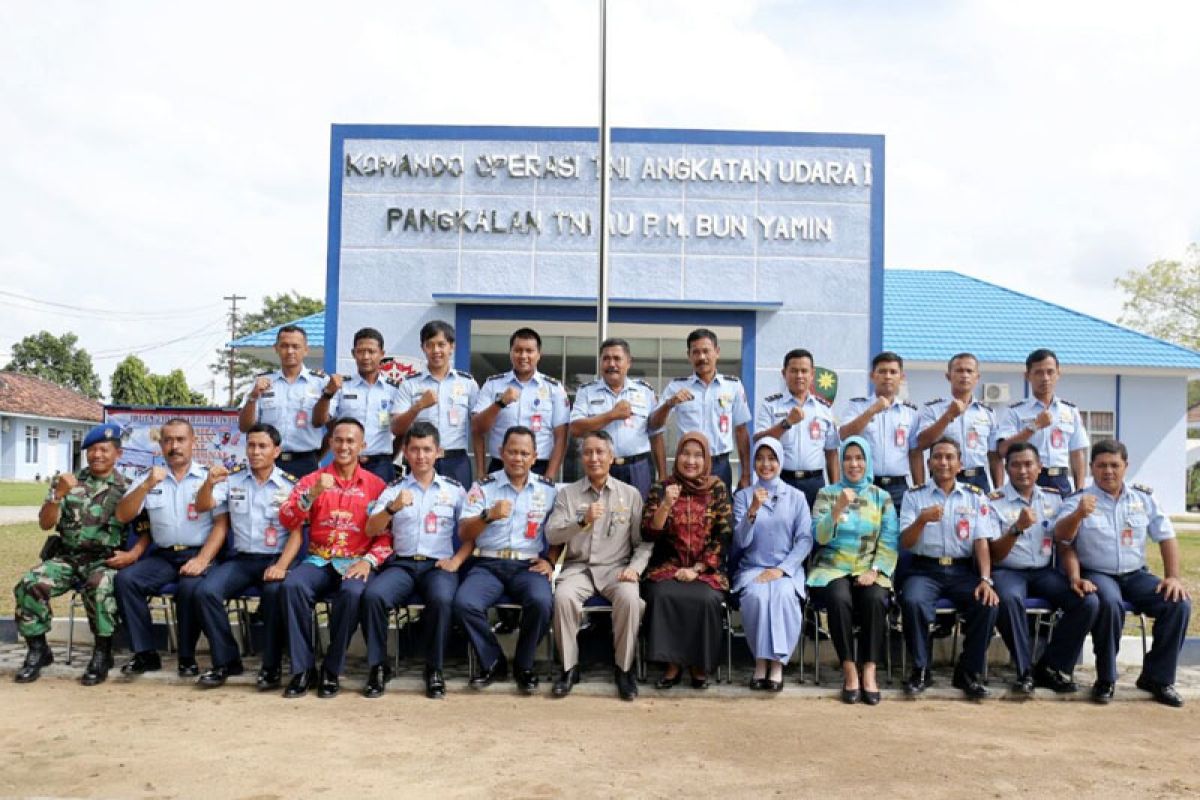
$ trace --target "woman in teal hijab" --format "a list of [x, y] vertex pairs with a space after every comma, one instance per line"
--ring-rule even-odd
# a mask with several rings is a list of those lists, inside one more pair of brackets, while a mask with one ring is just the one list
[[[843, 479], [820, 490], [813, 507], [814, 534], [819, 547], [808, 580], [815, 600], [826, 607], [831, 637], [843, 669], [842, 700], [848, 703], [878, 704], [880, 697], [875, 668], [883, 653], [887, 601], [897, 560], [898, 534], [897, 514], [889, 493], [873, 484], [871, 447], [865, 439], [855, 435], [842, 442], [840, 453]], [[854, 630], [856, 621], [859, 627], [857, 656], [861, 663], [861, 673], [855, 659]]]

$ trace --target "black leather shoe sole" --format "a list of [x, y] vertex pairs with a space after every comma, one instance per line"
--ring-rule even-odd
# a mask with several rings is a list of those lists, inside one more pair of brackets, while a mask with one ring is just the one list
[[1098, 682], [1092, 686], [1091, 697], [1092, 701], [1098, 704], [1106, 705], [1114, 699], [1115, 693], [1115, 684], [1102, 684]]
[[1182, 707], [1184, 703], [1183, 699], [1172, 685], [1159, 684], [1140, 676], [1135, 683], [1138, 689], [1151, 693], [1157, 702], [1172, 707]]

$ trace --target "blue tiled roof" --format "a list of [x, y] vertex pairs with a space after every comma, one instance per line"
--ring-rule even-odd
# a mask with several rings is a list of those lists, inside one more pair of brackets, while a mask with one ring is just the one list
[[[324, 347], [325, 313], [321, 311], [286, 324], [297, 325], [305, 331], [309, 348]], [[248, 347], [273, 347], [279, 329], [284, 326], [283, 324], [238, 338], [227, 345], [235, 348]]]
[[1063, 364], [1095, 366], [1132, 366], [1200, 370], [1200, 353], [1027, 295], [951, 271], [891, 269], [885, 270], [883, 346], [913, 361], [943, 361], [959, 351], [970, 351], [986, 362], [1023, 364], [1027, 354], [1041, 346], [1054, 350]]

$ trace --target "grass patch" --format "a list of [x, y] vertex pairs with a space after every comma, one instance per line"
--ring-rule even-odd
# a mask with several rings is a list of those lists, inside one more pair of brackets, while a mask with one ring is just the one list
[[40, 506], [45, 498], [50, 484], [41, 482], [5, 481], [0, 483], [0, 506]]
[[[0, 615], [7, 616], [14, 615], [15, 601], [12, 590], [22, 575], [38, 562], [37, 557], [47, 534], [38, 527], [36, 522], [0, 526]], [[52, 605], [56, 612], [65, 614], [67, 599]]]

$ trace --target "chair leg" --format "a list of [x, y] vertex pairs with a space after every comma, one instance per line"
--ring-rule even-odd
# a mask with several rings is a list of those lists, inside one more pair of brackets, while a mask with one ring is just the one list
[[814, 673], [814, 686], [821, 686], [820, 675], [821, 633], [820, 614], [818, 610], [814, 615], [814, 626], [813, 630], [814, 636], [814, 657], [813, 661]]
[[73, 593], [69, 605], [68, 642], [66, 661], [67, 666], [71, 664], [73, 655], [74, 633], [76, 610], [77, 593]]
[[1141, 640], [1143, 653], [1143, 663], [1148, 652], [1147, 639], [1147, 635], [1146, 614], [1139, 614], [1138, 617], [1140, 625]]

